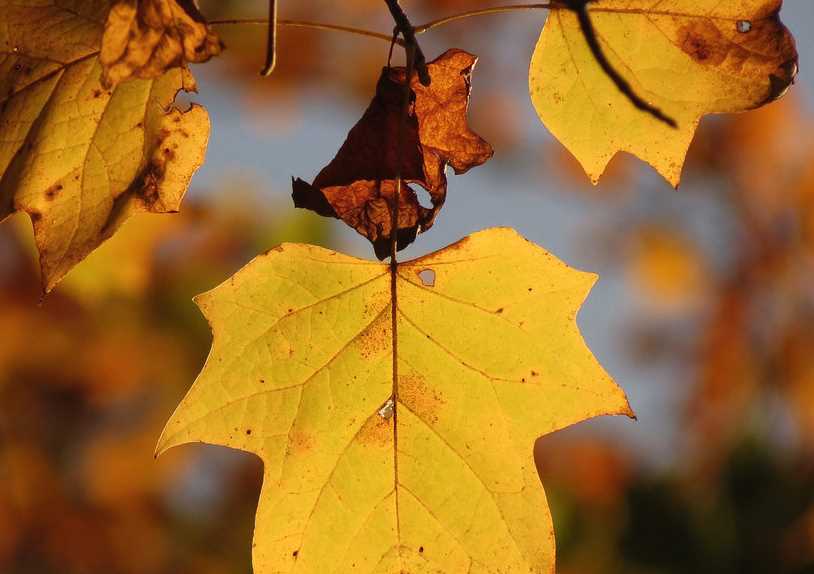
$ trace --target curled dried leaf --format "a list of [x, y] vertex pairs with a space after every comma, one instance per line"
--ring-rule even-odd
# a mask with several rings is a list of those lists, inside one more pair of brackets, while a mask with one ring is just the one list
[[[399, 199], [398, 230], [398, 249], [402, 249], [414, 241], [417, 234], [430, 228], [445, 200], [447, 183], [444, 169], [450, 164], [458, 175], [486, 161], [494, 154], [491, 145], [469, 129], [467, 121], [471, 73], [477, 60], [475, 56], [461, 50], [449, 50], [427, 66], [432, 82], [425, 87], [415, 75], [410, 80], [410, 108], [399, 146], [398, 139], [406, 71], [402, 68], [384, 69], [377, 86], [376, 95], [361, 119], [351, 130], [335, 158], [318, 175], [311, 185], [298, 178], [293, 183], [293, 197], [295, 206], [310, 209], [323, 216], [340, 218], [372, 242], [377, 256], [382, 259], [389, 255], [389, 247], [392, 235], [390, 205], [395, 192], [398, 167], [404, 182]], [[421, 205], [415, 192], [408, 184], [417, 184], [428, 191], [432, 206], [426, 207]]]
[[206, 61], [222, 52], [223, 45], [218, 35], [209, 27], [192, 0], [120, 0], [111, 7], [105, 27], [100, 58], [103, 68], [103, 82], [108, 88], [131, 77], [150, 79], [158, 77], [168, 69]]

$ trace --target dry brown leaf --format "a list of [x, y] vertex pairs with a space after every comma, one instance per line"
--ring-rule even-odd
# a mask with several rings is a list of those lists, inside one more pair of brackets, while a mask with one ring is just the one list
[[199, 63], [207, 61], [221, 52], [223, 45], [217, 33], [210, 28], [192, 0], [120, 0], [111, 7], [105, 27], [100, 58], [103, 68], [103, 82], [108, 88], [132, 77], [147, 79], [157, 78], [170, 68], [184, 66], [188, 63]]
[[351, 130], [335, 158], [318, 175], [311, 186], [300, 178], [293, 181], [293, 199], [297, 207], [310, 209], [323, 216], [340, 218], [372, 242], [377, 256], [382, 259], [388, 255], [391, 235], [390, 200], [393, 196], [400, 151], [401, 175], [406, 184], [419, 184], [429, 192], [433, 207], [425, 207], [420, 204], [414, 190], [407, 185], [402, 186], [399, 202], [398, 249], [402, 249], [414, 241], [417, 234], [430, 228], [445, 200], [447, 183], [444, 169], [450, 164], [458, 175], [486, 161], [493, 155], [492, 146], [469, 129], [467, 122], [471, 73], [478, 58], [464, 51], [452, 49], [427, 65], [432, 82], [427, 88], [415, 76], [410, 80], [411, 102], [400, 150], [397, 142], [406, 73], [404, 68], [383, 69], [375, 97], [361, 119]]

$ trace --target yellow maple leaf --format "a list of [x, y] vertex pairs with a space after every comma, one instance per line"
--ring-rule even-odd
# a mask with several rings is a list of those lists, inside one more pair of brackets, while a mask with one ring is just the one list
[[614, 68], [628, 81], [636, 94], [677, 122], [677, 130], [636, 108], [611, 81], [591, 53], [575, 13], [567, 8], [552, 8], [533, 54], [529, 76], [530, 94], [539, 117], [556, 138], [576, 157], [595, 184], [611, 159], [619, 151], [629, 152], [648, 162], [674, 186], [678, 186], [686, 153], [702, 115], [745, 111], [762, 105], [783, 95], [797, 73], [797, 54], [792, 36], [777, 16], [783, 0], [596, 0], [587, 5], [599, 43]]
[[597, 276], [574, 270], [508, 228], [478, 232], [436, 253], [400, 265], [392, 285], [389, 266], [306, 245], [285, 244], [257, 258], [225, 283], [196, 299], [213, 328], [214, 343], [204, 369], [167, 424], [156, 452], [197, 440], [256, 453], [265, 463], [253, 548], [255, 574], [310, 573], [551, 572], [554, 564], [553, 530], [545, 496], [534, 464], [533, 447], [536, 437], [599, 414], [632, 414], [624, 394], [596, 361], [580, 335], [575, 317]]
[[134, 212], [176, 212], [193, 173], [202, 164], [209, 135], [209, 116], [201, 106], [192, 106], [186, 113], [171, 107], [179, 90], [194, 91], [195, 82], [187, 70], [175, 69], [154, 80], [132, 80], [107, 91], [102, 85], [99, 50], [108, 2], [11, 0], [0, 0], [0, 191], [0, 222], [15, 211], [26, 211], [33, 221], [45, 291], [50, 290], [68, 271], [108, 237]]

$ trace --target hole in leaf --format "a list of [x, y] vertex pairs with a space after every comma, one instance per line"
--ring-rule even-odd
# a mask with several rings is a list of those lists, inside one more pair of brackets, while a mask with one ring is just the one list
[[743, 33], [747, 33], [751, 31], [753, 26], [750, 20], [739, 20], [736, 25], [738, 32]]
[[436, 273], [431, 269], [422, 269], [418, 274], [419, 278], [424, 286], [431, 287], [435, 286]]
[[424, 207], [429, 209], [433, 206], [432, 199], [430, 194], [425, 188], [420, 185], [411, 186], [417, 197], [419, 204]]
[[385, 420], [389, 420], [393, 415], [395, 407], [395, 404], [391, 396], [377, 412], [380, 417]]

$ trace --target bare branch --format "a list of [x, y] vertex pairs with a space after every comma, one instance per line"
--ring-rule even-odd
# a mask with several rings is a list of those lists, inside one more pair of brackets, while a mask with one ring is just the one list
[[385, 0], [387, 5], [396, 24], [397, 29], [401, 34], [409, 51], [412, 47], [413, 55], [413, 65], [419, 77], [421, 84], [425, 86], [429, 86], [431, 80], [427, 68], [425, 57], [416, 39], [415, 31], [408, 18], [397, 0]]

